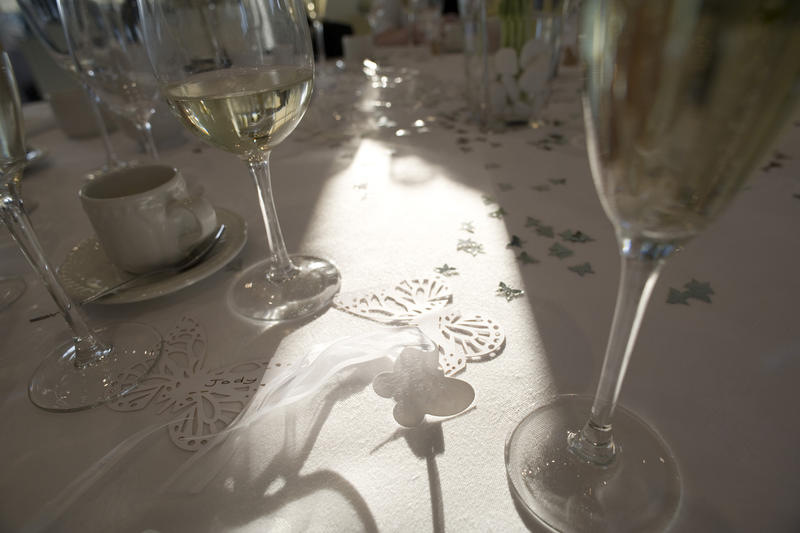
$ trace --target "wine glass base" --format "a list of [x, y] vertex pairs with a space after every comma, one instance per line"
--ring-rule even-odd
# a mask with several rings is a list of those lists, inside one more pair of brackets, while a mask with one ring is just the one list
[[514, 496], [532, 516], [552, 528], [562, 531], [620, 532], [633, 531], [657, 531], [666, 528], [676, 516], [680, 499], [681, 485], [676, 463], [669, 449], [663, 441], [646, 423], [626, 409], [617, 406], [613, 421], [613, 431], [617, 452], [613, 462], [605, 467], [586, 462], [567, 448], [567, 433], [580, 431], [589, 416], [593, 399], [588, 397], [568, 395], [558, 397], [554, 402], [534, 410], [513, 430], [506, 443], [505, 456], [508, 479]]
[[328, 306], [340, 288], [341, 278], [339, 271], [332, 263], [324, 259], [309, 256], [293, 255], [291, 260], [296, 270], [290, 278], [277, 282], [269, 280], [267, 276], [271, 260], [259, 262], [246, 270], [236, 279], [229, 294], [229, 302], [233, 310], [239, 314], [252, 319], [270, 321], [280, 321], [296, 319], [308, 316]]
[[26, 282], [21, 278], [0, 278], [0, 310], [4, 309], [9, 306], [22, 296], [26, 289]]
[[72, 341], [63, 344], [54, 349], [41, 364], [32, 378], [28, 390], [31, 401], [40, 408], [53, 411], [75, 411], [89, 408], [107, 402], [132, 390], [154, 365], [161, 351], [162, 341], [160, 334], [150, 327], [140, 323], [121, 323], [94, 331], [99, 339], [111, 347], [110, 353], [89, 364], [79, 367], [75, 365], [75, 347]]

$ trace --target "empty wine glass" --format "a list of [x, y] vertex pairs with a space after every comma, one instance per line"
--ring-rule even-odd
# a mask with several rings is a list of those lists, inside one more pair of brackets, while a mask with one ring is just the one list
[[293, 131], [307, 109], [312, 91], [314, 71], [313, 55], [305, 8], [300, 0], [214, 0], [192, 3], [175, 0], [141, 0], [140, 5], [147, 49], [163, 95], [174, 112], [191, 131], [208, 143], [235, 154], [247, 163], [256, 186], [270, 254], [268, 259], [253, 266], [240, 275], [229, 292], [229, 302], [235, 311], [247, 317], [264, 320], [286, 320], [308, 315], [328, 305], [340, 286], [340, 275], [335, 266], [327, 260], [303, 255], [288, 256], [272, 197], [269, 161], [270, 151]]
[[677, 464], [664, 440], [646, 423], [632, 412], [616, 406], [621, 386], [648, 300], [665, 259], [708, 225], [727, 205], [771, 145], [785, 120], [793, 116], [800, 85], [800, 2], [793, 0], [588, 0], [583, 2], [582, 60], [586, 63], [584, 113], [592, 172], [600, 200], [616, 231], [622, 258], [621, 281], [608, 345], [595, 397], [564, 396], [531, 412], [513, 431], [506, 444], [506, 467], [514, 494], [533, 515], [560, 531], [655, 531], [670, 525], [679, 506], [681, 487]]
[[98, 97], [78, 69], [74, 59], [70, 54], [56, 0], [17, 0], [21, 12], [28, 25], [58, 66], [73, 74], [80, 83], [85, 92], [91, 107], [104, 147], [106, 159], [105, 166], [89, 173], [91, 177], [125, 165], [117, 157], [112, 146], [107, 128], [98, 104]]
[[19, 184], [26, 159], [21, 110], [16, 85], [8, 56], [0, 48], [0, 217], [7, 226], [26, 258], [40, 277], [63, 315], [72, 332], [70, 340], [50, 351], [33, 376], [29, 385], [29, 395], [34, 404], [45, 409], [59, 411], [72, 411], [87, 408], [111, 400], [130, 390], [152, 367], [161, 351], [161, 336], [152, 328], [143, 324], [129, 322], [94, 330], [90, 329], [85, 317], [79, 308], [68, 296], [47, 261], [42, 248], [19, 199]]
[[139, 15], [135, 0], [57, 0], [69, 47], [79, 71], [83, 74], [94, 91], [100, 95], [111, 110], [133, 122], [150, 157], [158, 160], [158, 154], [152, 134], [150, 120], [153, 113], [157, 91], [140, 32]]

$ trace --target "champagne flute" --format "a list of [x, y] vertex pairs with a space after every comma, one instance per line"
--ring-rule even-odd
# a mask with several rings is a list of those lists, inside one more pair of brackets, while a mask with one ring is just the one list
[[79, 82], [85, 92], [91, 107], [102, 140], [106, 158], [106, 162], [103, 167], [90, 173], [90, 177], [104, 173], [125, 165], [117, 157], [112, 146], [107, 128], [98, 104], [99, 99], [77, 67], [76, 62], [70, 54], [56, 0], [17, 0], [21, 12], [32, 31], [58, 66], [73, 74]]
[[149, 64], [140, 30], [138, 11], [135, 0], [57, 0], [69, 49], [79, 70], [83, 74], [94, 91], [100, 95], [112, 111], [132, 121], [149, 156], [158, 160], [158, 154], [152, 134], [150, 119], [155, 110], [154, 106], [157, 95], [156, 84]]
[[91, 407], [115, 398], [129, 391], [152, 367], [161, 351], [161, 336], [151, 327], [137, 323], [124, 323], [95, 330], [91, 329], [79, 307], [69, 298], [46, 259], [42, 248], [22, 205], [19, 195], [19, 184], [26, 159], [21, 110], [16, 84], [8, 57], [0, 48], [0, 216], [28, 261], [40, 277], [71, 329], [72, 339], [52, 349], [32, 377], [28, 391], [32, 402], [41, 408], [57, 411], [73, 411]]
[[583, 102], [591, 167], [600, 200], [616, 231], [622, 258], [621, 281], [608, 345], [595, 397], [563, 396], [529, 414], [512, 432], [506, 444], [506, 467], [513, 493], [529, 512], [553, 528], [572, 531], [653, 531], [669, 526], [677, 512], [681, 491], [678, 467], [667, 445], [648, 424], [616, 403], [646, 305], [665, 259], [706, 227], [727, 205], [773, 143], [784, 121], [792, 116], [800, 90], [800, 2], [788, 0], [586, 0], [583, 6], [582, 60], [587, 64]]
[[237, 155], [246, 162], [256, 186], [270, 254], [268, 259], [249, 268], [238, 277], [230, 291], [228, 300], [232, 308], [241, 315], [260, 320], [289, 320], [311, 314], [327, 306], [340, 287], [340, 274], [331, 262], [316, 257], [288, 254], [279, 225], [271, 190], [269, 159], [271, 150], [293, 131], [307, 109], [312, 91], [314, 71], [313, 55], [305, 8], [300, 0], [212, 0], [196, 3], [177, 0], [140, 0], [140, 7], [147, 50], [163, 95], [174, 112], [190, 130], [206, 142]]

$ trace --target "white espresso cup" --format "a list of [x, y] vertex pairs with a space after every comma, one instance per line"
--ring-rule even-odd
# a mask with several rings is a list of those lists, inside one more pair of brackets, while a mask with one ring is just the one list
[[130, 167], [110, 172], [92, 180], [82, 187], [79, 194], [84, 209], [109, 260], [123, 270], [134, 273], [144, 273], [177, 264], [188, 255], [191, 249], [215, 230], [217, 223], [215, 210], [207, 200], [200, 196], [190, 196], [185, 181], [177, 169], [164, 165], [147, 165]]

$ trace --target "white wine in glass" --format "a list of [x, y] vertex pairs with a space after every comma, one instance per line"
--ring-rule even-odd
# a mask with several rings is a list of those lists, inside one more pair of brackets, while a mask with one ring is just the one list
[[188, 119], [201, 137], [208, 142], [224, 150], [247, 156], [259, 157], [261, 153], [282, 141], [292, 132], [302, 117], [311, 95], [313, 86], [313, 70], [304, 67], [278, 66], [274, 67], [248, 68], [235, 67], [196, 74], [185, 81], [166, 87], [164, 93], [169, 104], [180, 116]]
[[266, 232], [269, 257], [242, 273], [231, 288], [228, 300], [233, 310], [249, 318], [272, 321], [296, 319], [310, 315], [326, 307], [340, 288], [340, 274], [331, 262], [317, 257], [288, 254], [279, 225], [272, 195], [269, 161], [271, 150], [293, 131], [309, 106], [314, 81], [314, 61], [305, 7], [300, 0], [213, 0], [197, 3], [178, 0], [141, 0], [139, 4], [148, 54], [163, 95], [173, 111], [188, 129], [208, 143], [239, 156], [247, 165], [254, 180]]
[[567, 531], [656, 531], [668, 527], [676, 516], [682, 492], [677, 464], [666, 443], [646, 422], [616, 403], [648, 300], [665, 259], [702, 230], [725, 208], [774, 142], [783, 125], [795, 112], [800, 89], [800, 3], [795, 0], [588, 0], [583, 3], [582, 58], [585, 64], [584, 114], [592, 172], [600, 200], [614, 226], [622, 258], [621, 281], [605, 359], [594, 398], [563, 396], [531, 412], [513, 431], [506, 444], [507, 473], [515, 496], [532, 515], [555, 529]]

